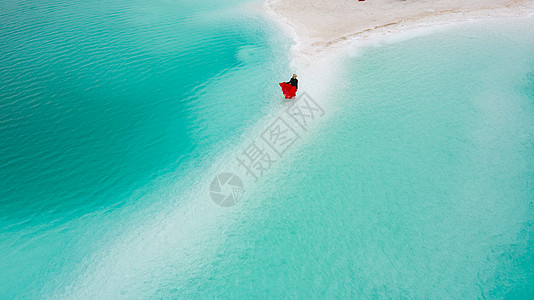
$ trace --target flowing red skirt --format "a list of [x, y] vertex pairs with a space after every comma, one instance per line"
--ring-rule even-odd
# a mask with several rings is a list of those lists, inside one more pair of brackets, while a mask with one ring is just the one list
[[289, 84], [285, 82], [281, 82], [283, 83], [279, 83], [279, 84], [286, 99], [290, 99], [296, 96], [296, 87]]

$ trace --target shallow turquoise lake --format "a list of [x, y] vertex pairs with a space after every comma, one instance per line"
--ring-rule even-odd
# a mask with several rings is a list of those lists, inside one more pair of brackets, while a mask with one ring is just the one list
[[[235, 156], [259, 136], [265, 126], [291, 103], [283, 101], [277, 84], [294, 73], [288, 52], [292, 41], [259, 12], [260, 2], [126, 1], [58, 2], [17, 0], [0, 3], [0, 271], [0, 298], [279, 298], [532, 298], [534, 294], [534, 171], [534, 36], [532, 19], [479, 21], [442, 29], [420, 37], [368, 47], [342, 59], [334, 77], [300, 77], [300, 92], [306, 92], [324, 109], [324, 116], [306, 131], [298, 131], [302, 137], [256, 181], [239, 172], [245, 186], [242, 199], [233, 207], [220, 207], [211, 200], [208, 188], [213, 176], [236, 166]], [[318, 81], [331, 82], [326, 89], [318, 90]]]

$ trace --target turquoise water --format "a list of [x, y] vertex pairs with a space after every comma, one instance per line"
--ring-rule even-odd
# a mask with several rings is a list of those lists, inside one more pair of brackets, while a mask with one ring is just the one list
[[325, 108], [325, 118], [253, 186], [247, 185], [244, 200], [231, 208], [218, 207], [208, 198], [207, 185], [240, 148], [256, 137], [251, 129], [278, 107], [281, 100], [277, 85], [292, 73], [287, 55], [290, 41], [278, 35], [278, 29], [252, 10], [255, 4], [241, 1], [77, 2], [62, 4], [50, 2], [12, 1], [0, 3], [0, 236], [0, 298], [227, 298], [286, 297], [532, 298], [534, 282], [533, 227], [534, 37], [531, 20], [474, 23], [394, 44], [368, 48], [355, 57], [345, 58], [337, 79], [344, 87], [331, 87], [326, 93], [312, 93], [314, 84], [301, 77], [301, 90], [306, 89]]
[[[221, 256], [222, 271], [239, 261], [244, 261], [225, 282], [234, 280], [261, 283], [232, 295], [243, 296], [261, 291], [277, 296], [322, 297], [349, 296], [353, 298], [499, 298], [526, 299], [534, 297], [534, 188], [534, 148], [534, 36], [531, 30], [534, 21], [508, 21], [468, 25], [399, 43], [365, 50], [357, 57], [345, 60], [346, 69], [339, 75], [349, 88], [341, 88], [325, 99], [316, 99], [326, 106], [333, 99], [337, 99], [329, 119], [319, 127], [307, 143], [290, 155], [279, 174], [267, 178], [259, 191], [265, 195], [242, 203], [256, 213], [239, 227], [243, 233], [231, 240], [247, 250], [246, 259], [229, 250]], [[257, 270], [250, 276], [242, 276], [250, 269]], [[210, 288], [207, 279], [202, 287]]]
[[[167, 196], [164, 203], [148, 195], [167, 181], [188, 184], [196, 180], [192, 172], [210, 165], [216, 156], [212, 153], [232, 142], [227, 133], [239, 133], [260, 117], [278, 91], [257, 83], [287, 73], [286, 47], [273, 48], [272, 43], [289, 45], [287, 39], [274, 34], [276, 29], [259, 15], [240, 5], [241, 1], [161, 1], [149, 3], [142, 1], [73, 1], [66, 3], [51, 1], [1, 1], [0, 7], [0, 161], [0, 297], [26, 296], [33, 297], [46, 296], [68, 282], [70, 274], [84, 258], [99, 250], [110, 231], [121, 228], [132, 213], [158, 204], [162, 206], [178, 200]], [[237, 109], [242, 117], [228, 119]]]

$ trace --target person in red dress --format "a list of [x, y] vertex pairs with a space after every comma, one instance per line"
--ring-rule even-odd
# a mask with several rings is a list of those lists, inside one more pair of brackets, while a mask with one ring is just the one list
[[293, 74], [293, 77], [287, 82], [283, 82], [278, 84], [282, 87], [282, 91], [286, 99], [290, 99], [294, 98], [298, 89], [298, 83], [297, 74]]

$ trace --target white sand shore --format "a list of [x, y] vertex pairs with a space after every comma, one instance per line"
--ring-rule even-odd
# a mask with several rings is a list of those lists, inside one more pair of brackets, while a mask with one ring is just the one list
[[412, 29], [429, 27], [441, 24], [450, 24], [480, 18], [507, 16], [525, 16], [534, 14], [534, 0], [384, 0], [368, 0], [364, 1], [350, 0], [329, 1], [325, 0], [267, 0], [265, 9], [286, 27], [293, 32], [296, 42], [294, 49], [297, 55], [311, 58], [325, 50], [345, 45], [351, 41], [404, 32]]

